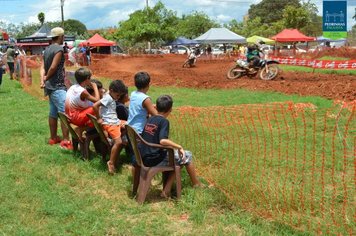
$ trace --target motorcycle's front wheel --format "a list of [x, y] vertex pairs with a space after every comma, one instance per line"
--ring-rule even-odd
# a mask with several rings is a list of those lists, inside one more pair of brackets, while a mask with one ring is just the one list
[[185, 68], [190, 67], [189, 60], [187, 60], [183, 63], [182, 67]]
[[227, 74], [227, 78], [230, 80], [233, 80], [238, 78], [242, 76], [242, 71], [241, 71], [242, 69], [238, 66], [236, 65], [234, 66], [228, 70]]
[[275, 79], [279, 72], [279, 67], [277, 65], [273, 64], [272, 65], [268, 65], [268, 73], [267, 71], [267, 67], [262, 68], [262, 70], [260, 72], [260, 79], [265, 80], [270, 80]]

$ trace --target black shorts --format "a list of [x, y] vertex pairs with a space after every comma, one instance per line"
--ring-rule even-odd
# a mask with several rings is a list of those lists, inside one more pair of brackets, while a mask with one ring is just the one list
[[10, 73], [14, 73], [14, 62], [7, 62], [9, 69]]

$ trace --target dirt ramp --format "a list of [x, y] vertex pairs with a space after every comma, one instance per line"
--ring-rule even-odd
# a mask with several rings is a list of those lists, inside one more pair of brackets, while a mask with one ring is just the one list
[[133, 86], [133, 78], [135, 73], [139, 71], [146, 71], [152, 76], [152, 85], [157, 86], [170, 86], [200, 88], [222, 88], [226, 89], [241, 88], [262, 91], [275, 91], [288, 94], [296, 94], [304, 96], [311, 95], [320, 96], [332, 99], [351, 101], [356, 99], [356, 80], [355, 76], [347, 75], [330, 75], [314, 73], [292, 72], [282, 71], [279, 77], [271, 81], [263, 81], [257, 78], [259, 77], [251, 78], [244, 77], [240, 79], [231, 81], [226, 79], [226, 74], [229, 68], [234, 65], [234, 58], [224, 58], [216, 59], [198, 58], [196, 67], [190, 68], [183, 68], [182, 65], [186, 58], [186, 55], [146, 55], [142, 56], [116, 57], [115, 56], [103, 57], [95, 60], [91, 67], [95, 75], [115, 79], [122, 79], [128, 86]]

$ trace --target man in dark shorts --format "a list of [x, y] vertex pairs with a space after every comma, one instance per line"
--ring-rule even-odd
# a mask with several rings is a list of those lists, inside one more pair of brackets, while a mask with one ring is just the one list
[[86, 47], [85, 50], [88, 67], [91, 63], [91, 50], [90, 43], [88, 42]]
[[15, 54], [15, 50], [13, 46], [11, 45], [10, 45], [7, 50], [6, 54], [7, 58], [7, 63], [9, 68], [10, 74], [10, 79], [13, 80], [14, 68]]

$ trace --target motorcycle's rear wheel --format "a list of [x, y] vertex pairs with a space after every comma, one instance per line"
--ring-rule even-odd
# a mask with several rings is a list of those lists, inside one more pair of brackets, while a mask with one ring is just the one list
[[273, 64], [272, 65], [268, 65], [268, 73], [266, 67], [262, 68], [260, 72], [260, 79], [265, 80], [270, 80], [275, 79], [279, 72], [279, 67], [277, 65]]
[[227, 74], [227, 78], [230, 80], [238, 79], [238, 78], [242, 76], [242, 72], [237, 70], [243, 70], [238, 66], [236, 65], [234, 66], [228, 70]]

